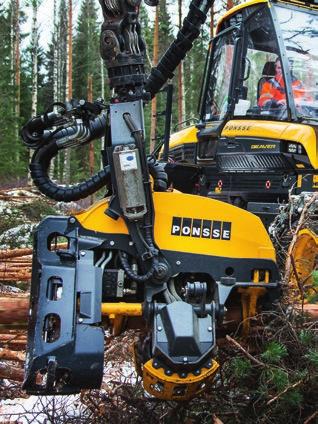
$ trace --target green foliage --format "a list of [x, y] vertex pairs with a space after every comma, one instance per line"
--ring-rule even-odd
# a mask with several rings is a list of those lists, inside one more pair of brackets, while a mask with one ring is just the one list
[[11, 228], [12, 228], [21, 224], [23, 224], [23, 218], [20, 217], [19, 214], [15, 213], [14, 214], [6, 215], [2, 215], [0, 222], [0, 234], [4, 233], [6, 231]]
[[45, 200], [35, 200], [35, 201], [28, 203], [26, 203], [16, 208], [26, 217], [26, 218], [32, 222], [37, 222], [49, 215], [57, 215], [56, 210], [54, 207]]
[[282, 396], [282, 403], [286, 405], [288, 407], [295, 408], [300, 406], [303, 400], [303, 396], [300, 392], [298, 388], [297, 388], [290, 390]]
[[16, 164], [12, 155], [12, 149], [13, 145], [16, 146], [16, 141], [15, 130], [17, 123], [14, 113], [15, 103], [15, 98], [14, 75], [11, 63], [12, 58], [11, 53], [10, 35], [11, 25], [11, 14], [12, 12], [10, 8], [5, 8], [1, 2], [0, 7], [0, 25], [1, 29], [0, 34], [0, 90], [1, 94], [0, 99], [0, 158], [6, 158], [6, 160], [0, 160], [0, 178], [9, 177], [8, 173], [13, 174], [16, 170]]
[[310, 346], [314, 341], [314, 336], [313, 332], [312, 332], [308, 330], [301, 330], [299, 334], [299, 340], [302, 344], [306, 346]]
[[242, 379], [246, 378], [250, 375], [252, 367], [251, 366], [251, 362], [246, 359], [238, 357], [239, 358], [233, 358], [231, 362], [230, 363], [230, 367], [235, 377], [235, 378]]
[[88, 90], [88, 77], [92, 75], [93, 83], [93, 98], [100, 97], [101, 95], [101, 67], [102, 65], [99, 48], [100, 26], [97, 17], [97, 9], [95, 0], [83, 0], [78, 19], [76, 33], [74, 37], [73, 46], [73, 96], [76, 98], [87, 98]]
[[263, 380], [263, 384], [267, 389], [268, 390], [273, 389], [279, 392], [283, 391], [288, 385], [289, 384], [289, 380], [288, 373], [284, 370], [280, 368], [276, 368], [272, 367], [270, 368], [266, 368], [263, 372], [261, 378], [262, 382]]
[[318, 350], [316, 349], [311, 349], [308, 351], [307, 358], [312, 365], [316, 368], [318, 369]]
[[197, 117], [197, 110], [200, 91], [208, 47], [209, 37], [209, 29], [207, 23], [202, 29], [199, 38], [195, 40], [193, 48], [190, 51], [184, 61], [184, 72], [185, 88], [186, 118]]
[[317, 303], [318, 301], [318, 293], [314, 293], [312, 294], [311, 294], [307, 296], [306, 297], [307, 302], [310, 303]]
[[314, 270], [312, 274], [313, 278], [313, 285], [314, 287], [318, 287], [318, 270], [315, 270], [315, 272]]
[[275, 341], [271, 341], [267, 346], [265, 351], [263, 352], [261, 356], [262, 358], [265, 362], [274, 364], [279, 362], [288, 354], [285, 346]]

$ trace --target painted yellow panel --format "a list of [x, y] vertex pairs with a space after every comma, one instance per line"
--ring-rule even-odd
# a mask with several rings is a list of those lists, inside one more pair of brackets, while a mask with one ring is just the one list
[[[260, 219], [254, 215], [244, 210], [217, 200], [174, 192], [167, 192], [159, 193], [153, 193], [155, 210], [155, 225], [154, 229], [155, 241], [161, 249], [181, 252], [237, 258], [261, 258], [275, 260], [275, 251], [267, 233]], [[214, 221], [231, 222], [231, 239], [229, 240], [171, 235], [173, 217], [179, 217]], [[112, 234], [129, 234], [124, 221], [120, 217], [116, 222], [103, 213], [108, 205], [106, 199], [97, 203], [86, 211], [75, 215], [83, 227], [89, 230]]]
[[232, 120], [227, 123], [223, 129], [222, 136], [229, 137], [253, 137], [292, 141], [302, 144], [306, 151], [312, 166], [316, 169], [318, 168], [318, 144], [314, 129], [307, 125], [284, 122], [279, 122], [271, 121], [267, 122], [256, 120]]
[[197, 137], [198, 129], [194, 126], [192, 126], [185, 129], [171, 135], [169, 145], [170, 149], [180, 145], [185, 144], [197, 142]]
[[228, 18], [236, 13], [241, 10], [258, 4], [264, 3], [268, 3], [268, 0], [251, 0], [246, 2], [245, 2], [236, 6], [232, 8], [228, 11], [218, 20], [217, 24], [216, 33], [218, 33], [221, 25], [223, 21], [227, 20]]
[[82, 212], [74, 215], [78, 220], [84, 228], [94, 231], [103, 233], [116, 234], [129, 234], [125, 223], [123, 219], [114, 220], [106, 215], [105, 216], [105, 212], [108, 206], [108, 199], [104, 199], [95, 203], [89, 208]]
[[297, 188], [301, 188], [302, 186], [302, 176], [300, 173], [297, 178]]

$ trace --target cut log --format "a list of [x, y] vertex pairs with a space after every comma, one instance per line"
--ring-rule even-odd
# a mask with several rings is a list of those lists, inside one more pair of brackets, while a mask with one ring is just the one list
[[8, 364], [4, 363], [0, 363], [0, 378], [3, 378], [11, 380], [16, 381], [22, 382], [24, 379], [24, 370], [20, 368], [14, 367]]
[[0, 250], [0, 259], [10, 258], [23, 256], [32, 254], [33, 250], [32, 248], [25, 248], [21, 249], [17, 249], [5, 250]]
[[0, 296], [0, 324], [11, 324], [21, 322], [25, 324], [28, 318], [29, 302], [29, 298], [24, 296], [25, 297], [12, 296], [12, 293], [11, 296]]
[[18, 333], [16, 334], [1, 334], [0, 337], [0, 343], [4, 343], [3, 344], [7, 343], [11, 343], [20, 342], [17, 344], [25, 343], [26, 341], [26, 336], [27, 335]]
[[0, 281], [3, 282], [8, 281], [6, 282], [15, 281], [30, 281], [31, 279], [31, 273], [12, 272], [1, 272], [0, 270]]
[[[304, 312], [310, 316], [313, 320], [318, 320], [318, 304], [304, 304], [303, 307]], [[298, 310], [301, 310], [301, 305], [299, 305]]]
[[10, 360], [14, 361], [23, 362], [25, 361], [25, 354], [22, 352], [18, 352], [13, 350], [2, 348], [0, 348], [0, 359], [3, 360]]

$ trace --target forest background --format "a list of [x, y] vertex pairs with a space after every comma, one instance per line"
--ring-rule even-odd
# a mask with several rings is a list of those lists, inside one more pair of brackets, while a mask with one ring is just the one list
[[[23, 185], [27, 184], [29, 153], [22, 143], [19, 134], [20, 127], [33, 116], [43, 113], [54, 102], [65, 102], [68, 98], [87, 99], [96, 99], [102, 97], [107, 102], [110, 97], [106, 69], [100, 56], [99, 41], [102, 18], [101, 10], [98, 0], [0, 0], [0, 158], [0, 182], [2, 186]], [[193, 48], [179, 67], [173, 80], [174, 88], [172, 131], [179, 129], [184, 121], [188, 122], [195, 118], [207, 48], [218, 19], [222, 13], [234, 5], [232, 0], [217, 0]], [[188, 9], [189, 0], [168, 1], [160, 0], [159, 6], [155, 9], [142, 5], [140, 17], [143, 34], [148, 50], [146, 65], [147, 73], [169, 46]], [[66, 184], [83, 179], [101, 166], [100, 156], [101, 142], [94, 142], [89, 154], [89, 145], [78, 149], [67, 149], [56, 159], [50, 172], [52, 177]], [[158, 95], [157, 105], [148, 105], [145, 109], [146, 135], [148, 150], [163, 137], [165, 101], [164, 95]], [[154, 29], [157, 21], [158, 37]]]

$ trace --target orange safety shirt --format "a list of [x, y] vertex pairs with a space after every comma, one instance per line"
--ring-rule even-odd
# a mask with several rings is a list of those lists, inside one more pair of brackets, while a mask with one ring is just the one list
[[[281, 101], [286, 99], [286, 95], [285, 90], [284, 81], [281, 76], [278, 80], [276, 77], [271, 79], [268, 81], [264, 82], [262, 86], [258, 103], [259, 106], [262, 107], [266, 104], [267, 101], [271, 101], [273, 100], [277, 102]], [[294, 98], [297, 103], [297, 99], [301, 100], [306, 100], [311, 101], [312, 99], [306, 92], [305, 88], [300, 80], [297, 79], [292, 81], [292, 86]]]

